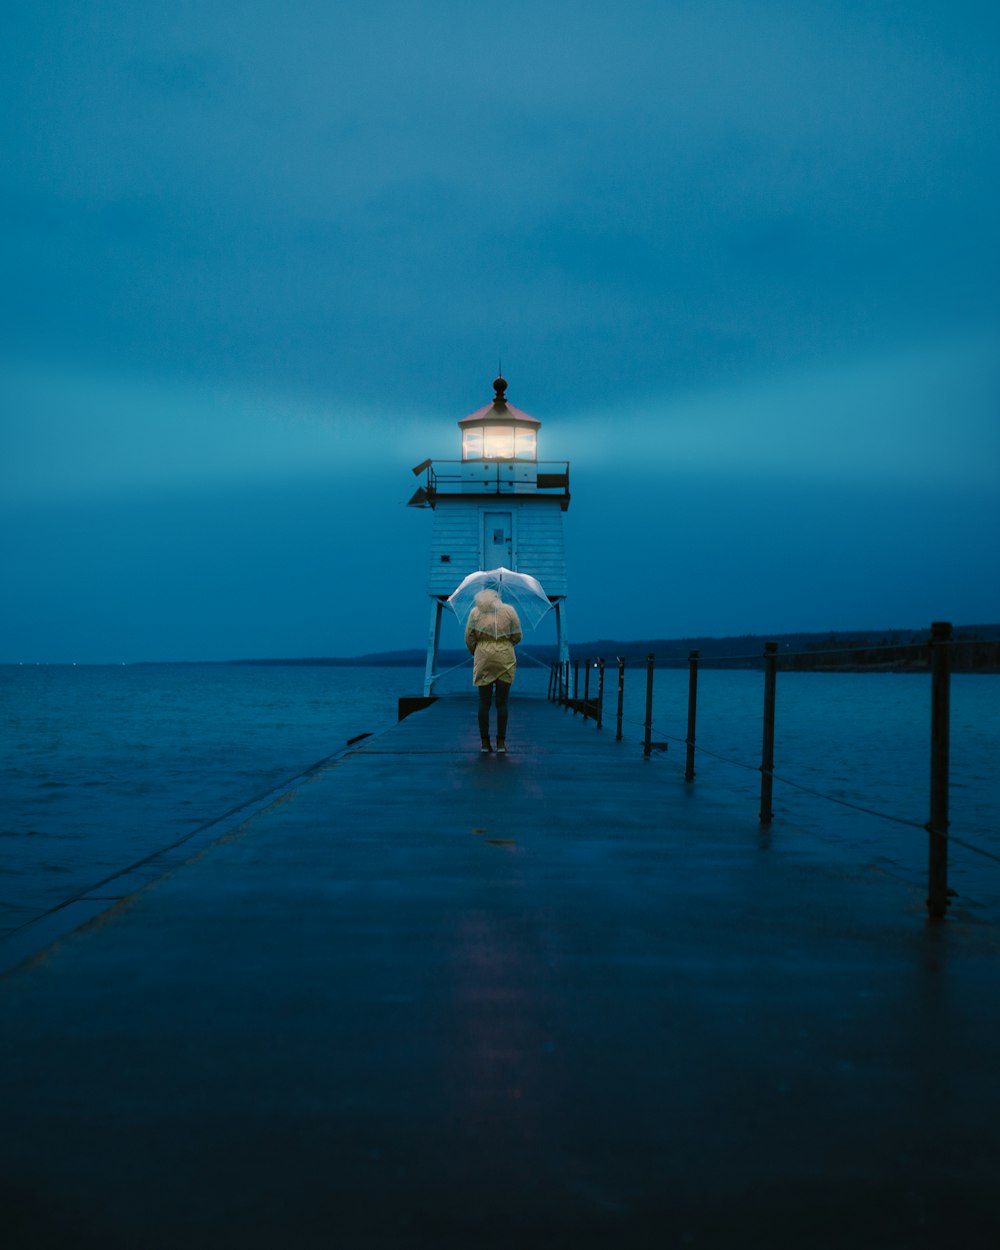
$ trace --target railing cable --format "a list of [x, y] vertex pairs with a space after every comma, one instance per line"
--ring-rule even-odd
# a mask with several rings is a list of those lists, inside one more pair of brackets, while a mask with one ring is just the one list
[[436, 681], [445, 676], [473, 662], [473, 657], [469, 656], [447, 669], [432, 675], [432, 681]]
[[[894, 815], [817, 790], [777, 773], [771, 773], [774, 780], [811, 795], [858, 812], [922, 831], [926, 831], [926, 823]], [[761, 771], [759, 765], [752, 765], [714, 751], [699, 744], [695, 744], [695, 751], [725, 763], [756, 773]], [[1000, 864], [1000, 856], [950, 833], [946, 835], [950, 842]], [[663, 738], [676, 743], [685, 744], [687, 739], [656, 730]], [[633, 718], [623, 718], [631, 725], [644, 729], [644, 723]]]
[[948, 841], [960, 846], [979, 855], [995, 862], [1000, 863], [1000, 856], [995, 854], [955, 836], [950, 833], [946, 833], [945, 836]]
[[[955, 647], [984, 647], [996, 663], [1000, 658], [1000, 643], [965, 638], [954, 639], [950, 622], [933, 622], [928, 641], [849, 647], [807, 652], [780, 653], [776, 642], [767, 642], [763, 655], [700, 657], [698, 649], [689, 652], [688, 731], [686, 738], [661, 732], [665, 741], [652, 743], [654, 727], [652, 702], [654, 654], [646, 654], [646, 715], [643, 721], [622, 714], [624, 662], [619, 656], [617, 740], [621, 740], [623, 722], [642, 730], [643, 757], [649, 759], [653, 746], [664, 749], [669, 741], [686, 745], [685, 783], [695, 779], [694, 761], [696, 753], [757, 774], [761, 777], [761, 826], [767, 826], [772, 819], [771, 790], [774, 781], [811, 796], [879, 820], [927, 832], [930, 838], [927, 907], [932, 920], [944, 917], [948, 903], [947, 872], [947, 844], [951, 842], [992, 862], [1000, 863], [1000, 855], [949, 833], [948, 807], [949, 715], [951, 656]], [[870, 662], [877, 655], [891, 655], [894, 660], [925, 659], [931, 682], [931, 796], [929, 821], [922, 822], [892, 814], [812, 787], [773, 771], [775, 678], [778, 671], [805, 672], [809, 667], [793, 663], [798, 660], [818, 661], [817, 672], [825, 659], [847, 655]], [[755, 766], [711, 750], [695, 742], [698, 661], [707, 668], [736, 664], [763, 668], [765, 677], [764, 724], [761, 764]], [[661, 658], [659, 667], [681, 666], [682, 658], [673, 656]], [[568, 687], [568, 662], [564, 679]]]
[[530, 660], [537, 665], [547, 670], [551, 668], [551, 664], [540, 660], [522, 647], [517, 653], [519, 659], [526, 659]]

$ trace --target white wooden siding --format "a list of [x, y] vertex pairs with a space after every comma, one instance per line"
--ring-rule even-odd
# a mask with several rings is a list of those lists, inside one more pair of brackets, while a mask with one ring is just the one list
[[549, 595], [566, 595], [567, 581], [563, 514], [559, 499], [543, 497], [520, 499], [513, 504], [518, 513], [516, 570], [536, 576]]
[[[480, 549], [481, 510], [476, 502], [458, 498], [439, 501], [433, 512], [433, 524], [428, 585], [429, 595], [449, 595], [465, 576], [479, 567]], [[448, 562], [442, 561], [442, 556], [449, 556]]]
[[439, 499], [434, 510], [428, 588], [429, 595], [448, 595], [467, 574], [481, 568], [484, 512], [509, 511], [514, 514], [514, 562], [516, 570], [536, 576], [549, 595], [565, 595], [567, 591], [563, 514], [558, 498], [541, 496], [531, 498], [500, 496], [488, 500]]

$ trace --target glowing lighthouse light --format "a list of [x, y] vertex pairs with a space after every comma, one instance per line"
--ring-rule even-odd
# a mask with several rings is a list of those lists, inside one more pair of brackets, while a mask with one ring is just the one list
[[462, 462], [489, 460], [500, 461], [535, 461], [537, 457], [537, 432], [539, 421], [507, 403], [505, 396], [507, 382], [499, 376], [494, 383], [495, 397], [493, 402], [458, 423], [462, 433]]

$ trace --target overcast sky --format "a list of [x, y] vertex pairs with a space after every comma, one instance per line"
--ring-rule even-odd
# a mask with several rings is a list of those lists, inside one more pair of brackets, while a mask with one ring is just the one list
[[430, 514], [405, 508], [418, 460], [459, 456], [457, 420], [487, 402], [500, 357], [512, 403], [541, 419], [540, 456], [572, 461], [573, 501], [567, 516], [571, 640], [1000, 621], [1000, 89], [997, 5], [919, 0], [484, 4], [461, 2], [103, 3], [11, 0], [5, 7], [0, 198], [4, 320], [0, 342], [0, 661], [99, 661], [353, 654], [425, 643]]

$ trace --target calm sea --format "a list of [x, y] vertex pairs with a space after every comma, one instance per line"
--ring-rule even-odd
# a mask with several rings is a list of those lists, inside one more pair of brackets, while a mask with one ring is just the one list
[[[0, 936], [214, 819], [279, 787], [359, 734], [380, 731], [395, 722], [397, 696], [421, 692], [422, 670], [406, 668], [280, 667], [155, 665], [110, 667], [0, 666]], [[914, 674], [779, 674], [775, 773], [827, 795], [907, 821], [922, 822], [928, 815], [929, 679]], [[952, 679], [952, 834], [992, 854], [993, 860], [953, 845], [950, 882], [966, 904], [1000, 920], [1000, 677], [959, 675]], [[855, 863], [873, 863], [914, 881], [924, 881], [927, 836], [921, 830], [844, 807], [776, 782], [774, 841], [793, 836], [799, 845]], [[745, 803], [750, 828], [758, 808], [762, 679], [760, 673], [705, 670], [699, 685], [698, 787], [723, 787]], [[655, 674], [654, 738], [670, 741], [667, 753], [656, 760], [666, 783], [682, 784], [688, 674], [661, 670]], [[634, 669], [626, 677], [624, 736], [638, 744], [643, 732], [644, 675]], [[522, 662], [514, 695], [546, 692], [547, 672]], [[609, 669], [605, 699], [606, 733], [615, 733], [616, 680]], [[444, 689], [468, 689], [469, 672], [463, 669], [446, 679]]]

